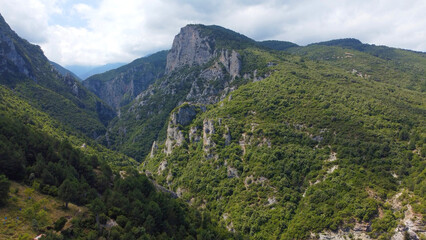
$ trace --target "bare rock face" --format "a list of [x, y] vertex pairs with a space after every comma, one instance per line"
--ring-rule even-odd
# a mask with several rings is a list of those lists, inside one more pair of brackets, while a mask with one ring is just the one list
[[189, 133], [189, 138], [190, 142], [198, 142], [200, 141], [200, 137], [197, 133], [197, 129], [199, 129], [195, 126], [193, 127], [191, 127]]
[[225, 146], [226, 146], [230, 145], [231, 141], [231, 136], [230, 131], [228, 126], [225, 126], [225, 130], [226, 130], [224, 134], [223, 133], [223, 137], [225, 140]]
[[179, 109], [175, 111], [171, 114], [167, 130], [167, 135], [164, 152], [168, 155], [170, 154], [175, 146], [181, 146], [185, 140], [183, 133], [181, 130], [179, 125], [184, 126], [188, 125], [195, 117], [197, 113], [197, 107], [193, 105], [187, 104], [189, 103], [184, 103]]
[[23, 57], [19, 54], [17, 49], [16, 49], [12, 39], [6, 34], [2, 31], [0, 31], [0, 73], [6, 72], [10, 72], [14, 73], [17, 72], [22, 74], [28, 77], [32, 78], [29, 64], [27, 64]]
[[214, 40], [210, 38], [201, 36], [199, 31], [195, 25], [187, 25], [181, 29], [180, 33], [176, 36], [173, 42], [172, 48], [168, 54], [167, 57], [166, 73], [169, 73], [176, 69], [177, 69], [186, 65], [190, 66], [197, 65], [201, 65], [209, 61], [213, 57], [214, 49]]
[[203, 122], [203, 149], [208, 159], [212, 157], [211, 150], [212, 148], [216, 146], [211, 137], [211, 135], [215, 133], [214, 125], [214, 121], [212, 120], [205, 119]]
[[234, 81], [235, 77], [239, 76], [241, 69], [241, 64], [240, 55], [234, 50], [231, 52], [227, 50], [222, 50], [220, 54], [219, 61], [224, 65], [227, 72], [228, 72]]
[[154, 141], [152, 145], [150, 154], [150, 158], [153, 158], [156, 153], [158, 149], [158, 146], [156, 141]]

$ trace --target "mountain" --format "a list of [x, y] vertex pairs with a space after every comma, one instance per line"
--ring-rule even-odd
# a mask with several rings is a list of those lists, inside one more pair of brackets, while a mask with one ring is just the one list
[[[39, 234], [45, 239], [242, 239], [236, 234], [228, 232], [211, 219], [209, 215], [192, 208], [153, 181], [136, 170], [136, 163], [133, 159], [99, 145], [95, 141], [76, 129], [78, 117], [85, 121], [89, 130], [97, 125], [90, 114], [97, 114], [85, 100], [95, 100], [99, 108], [104, 106], [100, 99], [88, 91], [75, 79], [69, 75], [63, 76], [57, 72], [44, 56], [39, 47], [30, 44], [16, 35], [4, 21], [0, 21], [0, 191], [0, 210], [3, 220], [0, 239], [32, 239]], [[44, 99], [51, 101], [59, 108], [55, 112], [39, 103]], [[80, 99], [81, 105], [72, 105]], [[79, 111], [73, 113], [74, 107]]]
[[66, 75], [70, 75], [76, 79], [80, 81], [82, 80], [75, 74], [69, 70], [56, 63], [52, 61], [50, 61], [50, 62], [55, 69], [62, 75], [64, 76]]
[[120, 108], [120, 115], [112, 121], [104, 141], [109, 146], [142, 161], [141, 170], [193, 206], [206, 212], [228, 230], [252, 239], [327, 239], [351, 237], [366, 239], [401, 237], [419, 238], [424, 231], [425, 199], [424, 189], [425, 185], [425, 96], [421, 87], [424, 77], [421, 53], [391, 48], [384, 49], [395, 54], [377, 54], [376, 46], [369, 46], [370, 50], [349, 48], [354, 41], [338, 46], [338, 40], [331, 45], [315, 44], [303, 47], [277, 42], [260, 43], [227, 29], [216, 26], [188, 25], [175, 37], [172, 48], [168, 53], [164, 76], [157, 79], [130, 103]]
[[185, 102], [204, 104], [212, 104], [224, 99], [229, 92], [248, 82], [264, 78], [268, 71], [257, 70], [257, 60], [255, 54], [257, 46], [255, 41], [235, 32], [218, 26], [188, 25], [181, 30], [174, 40], [172, 49], [167, 53], [167, 59], [164, 76], [154, 81], [147, 89], [143, 91], [129, 104], [121, 108], [119, 116], [110, 124], [108, 132], [103, 141], [106, 145], [123, 152], [139, 160], [143, 159], [150, 151], [152, 143], [157, 140], [164, 141], [166, 136], [168, 115], [173, 109]]
[[157, 79], [163, 77], [166, 61], [167, 51], [162, 51], [140, 59], [135, 60], [131, 63], [113, 70], [108, 71], [104, 73], [95, 75], [90, 77], [83, 82], [83, 85], [94, 93], [105, 102], [117, 110], [121, 107], [129, 103], [140, 93], [144, 90]]
[[84, 80], [88, 78], [93, 75], [106, 72], [107, 71], [118, 68], [126, 64], [127, 63], [110, 63], [105, 65], [97, 66], [88, 66], [74, 65], [70, 65], [66, 67], [76, 74], [77, 74], [80, 79]]
[[0, 39], [1, 43], [0, 48], [0, 84], [6, 86], [11, 89], [34, 106], [46, 112], [56, 119], [91, 137], [95, 138], [105, 133], [107, 123], [114, 117], [114, 111], [97, 97], [80, 84], [79, 81], [70, 75], [61, 75], [45, 56], [39, 46], [33, 45], [18, 36], [7, 24], [4, 19], [0, 15]]
[[[207, 236], [218, 239], [234, 239], [238, 237], [222, 229], [205, 214], [190, 208], [182, 201], [171, 196], [146, 177], [136, 172], [134, 160], [105, 148], [81, 136], [69, 134], [70, 129], [41, 111], [33, 107], [11, 90], [0, 85], [0, 186], [1, 194], [0, 208], [4, 221], [0, 234], [0, 239], [31, 239], [43, 232], [48, 239], [65, 239], [102, 238], [122, 236], [126, 239], [142, 238], [151, 239], [161, 236], [183, 239], [188, 237]], [[135, 168], [123, 168], [123, 166], [132, 166]], [[127, 230], [132, 225], [132, 231]], [[26, 183], [27, 187], [21, 185]]]
[[396, 86], [400, 86], [407, 89], [426, 92], [426, 53], [380, 46], [365, 44], [355, 39], [339, 39], [330, 41], [312, 44], [305, 47], [296, 47], [284, 49], [285, 51], [303, 56], [312, 60], [317, 60], [326, 61], [333, 65], [341, 67], [358, 75], [362, 75], [367, 76], [373, 80], [379, 82], [385, 82]]
[[[0, 191], [9, 192], [7, 178], [23, 182], [40, 192], [59, 198], [65, 206], [71, 203], [87, 206], [88, 214], [75, 217], [61, 232], [62, 238], [167, 239], [419, 239], [425, 238], [426, 190], [426, 98], [424, 90], [424, 53], [366, 44], [354, 39], [343, 39], [303, 46], [281, 41], [258, 42], [221, 26], [187, 25], [176, 35], [171, 49], [140, 59], [114, 70], [91, 77], [81, 84], [73, 78], [62, 76], [49, 64], [39, 48], [21, 39], [3, 23], [0, 27], [1, 46], [0, 85], [0, 175]], [[35, 201], [34, 208], [25, 211], [24, 221], [32, 223], [34, 229], [46, 231], [50, 238], [60, 238], [49, 228], [62, 226], [46, 220], [46, 213]], [[92, 102], [107, 102], [118, 114], [112, 119], [100, 118]], [[98, 127], [96, 119], [105, 121], [102, 130], [91, 135], [95, 140], [82, 134], [81, 123], [86, 119], [84, 127], [91, 129]], [[29, 203], [29, 196], [15, 191], [9, 201], [3, 193], [0, 204], [12, 203], [18, 206], [20, 194]], [[58, 109], [45, 108], [40, 99], [49, 99]], [[8, 224], [8, 237], [20, 224]], [[34, 89], [43, 89], [43, 94], [34, 95]], [[92, 101], [84, 102], [83, 91]], [[17, 206], [11, 217], [15, 218], [19, 212]], [[99, 141], [111, 149], [98, 146]]]

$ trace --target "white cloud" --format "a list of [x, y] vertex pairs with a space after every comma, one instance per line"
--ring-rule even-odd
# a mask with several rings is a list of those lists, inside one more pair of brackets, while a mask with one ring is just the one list
[[[64, 0], [0, 0], [0, 11], [11, 26], [19, 34], [30, 41], [41, 45], [47, 56], [54, 61], [64, 65], [76, 64], [97, 65], [113, 62], [131, 61], [136, 58], [171, 46], [174, 35], [178, 33], [180, 28], [189, 23], [217, 24], [244, 34], [257, 40], [272, 39], [291, 41], [302, 45], [310, 43], [338, 38], [351, 37], [357, 38], [364, 42], [418, 50], [426, 52], [426, 19], [423, 15], [426, 10], [426, 2], [421, 0], [398, 1], [394, 0], [290, 0], [286, 1], [276, 0], [229, 1], [225, 0], [209, 1], [188, 0], [184, 1], [172, 0], [119, 0], [74, 1]], [[61, 11], [68, 24], [52, 21], [59, 18]]]

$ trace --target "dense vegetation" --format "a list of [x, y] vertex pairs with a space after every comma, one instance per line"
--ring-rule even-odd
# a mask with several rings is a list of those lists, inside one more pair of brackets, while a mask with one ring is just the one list
[[[112, 171], [100, 152], [95, 148], [73, 146], [64, 135], [61, 139], [56, 135], [59, 130], [48, 125], [55, 122], [46, 115], [34, 109], [5, 88], [1, 86], [0, 139], [0, 180], [1, 204], [7, 203], [9, 184], [8, 179], [25, 182], [35, 190], [62, 199], [66, 208], [70, 202], [80, 205], [87, 205], [90, 214], [72, 218], [72, 227], [62, 231], [60, 236], [48, 231], [47, 239], [96, 239], [100, 236], [108, 236], [112, 239], [150, 239], [156, 236], [160, 239], [168, 239], [173, 236], [180, 239], [200, 237], [204, 239], [225, 238], [230, 234], [218, 229], [207, 215], [190, 209], [180, 200], [176, 200], [165, 194], [157, 191], [152, 183], [145, 177], [130, 168], [125, 172]], [[119, 225], [111, 227], [105, 227], [107, 219], [112, 219]], [[45, 231], [50, 227], [37, 222], [37, 231]], [[106, 155], [110, 158], [121, 156], [109, 151]], [[114, 159], [106, 159], [113, 163]], [[71, 141], [76, 140], [70, 137]]]
[[[11, 40], [2, 45], [2, 56], [10, 57], [0, 65], [0, 206], [16, 204], [18, 196], [25, 196], [24, 218], [35, 231], [46, 233], [45, 239], [294, 239], [317, 238], [326, 232], [353, 228], [358, 224], [367, 225], [369, 237], [389, 239], [409, 209], [424, 219], [426, 215], [426, 115], [425, 88], [426, 55], [421, 53], [365, 44], [353, 39], [338, 40], [301, 47], [288, 42], [272, 41], [258, 42], [219, 26], [196, 25], [201, 35], [213, 42], [216, 54], [203, 66], [184, 67], [163, 77], [166, 52], [161, 52], [90, 79], [98, 85], [118, 80], [125, 92], [118, 100], [119, 116], [110, 121], [115, 113], [71, 76], [63, 76], [54, 70], [39, 48], [19, 38], [0, 17], [0, 35]], [[20, 182], [30, 187], [28, 192], [35, 191], [62, 200], [64, 210], [76, 204], [86, 209], [69, 220], [63, 217], [47, 222], [48, 209], [29, 195], [9, 187]], [[239, 74], [232, 76], [219, 55], [224, 53], [223, 49], [238, 51]], [[180, 114], [181, 110], [196, 105], [195, 110], [184, 125], [170, 121], [170, 114]], [[165, 139], [172, 140], [173, 151], [167, 154]], [[155, 139], [160, 149], [153, 148], [153, 157], [148, 153]], [[93, 138], [118, 151], [113, 151], [97, 144]], [[174, 191], [180, 197], [175, 200], [167, 189]], [[16, 59], [6, 55], [16, 51]], [[139, 164], [125, 154], [143, 162]], [[174, 141], [183, 135], [183, 142]]]
[[70, 75], [62, 75], [55, 69], [44, 55], [40, 47], [32, 44], [21, 38], [11, 29], [0, 15], [0, 34], [3, 40], [0, 46], [2, 61], [0, 65], [0, 84], [6, 86], [11, 89], [21, 97], [25, 99], [33, 106], [47, 113], [57, 120], [93, 138], [95, 138], [105, 133], [107, 123], [113, 118], [115, 114], [110, 107], [106, 105], [97, 97], [92, 93], [83, 87], [75, 78]]
[[[425, 188], [425, 117], [426, 111], [423, 93], [361, 77], [327, 63], [304, 60], [300, 57], [254, 49], [247, 49], [239, 53], [246, 59], [256, 59], [259, 72], [272, 73], [269, 77], [259, 82], [244, 85], [231, 94], [231, 100], [224, 100], [197, 117], [189, 126], [179, 127], [186, 139], [186, 143], [176, 148], [170, 156], [161, 151], [153, 158], [147, 157], [144, 169], [151, 171], [159, 182], [182, 194], [182, 198], [207, 211], [225, 226], [254, 239], [281, 238], [285, 239], [306, 238], [310, 232], [319, 232], [325, 229], [333, 230], [359, 222], [369, 222], [371, 226], [371, 237], [390, 237], [396, 225], [399, 214], [384, 202], [405, 187], [415, 194], [411, 202], [418, 212], [426, 215]], [[197, 142], [189, 142], [189, 130], [195, 127], [202, 140]], [[207, 136], [203, 126], [206, 120], [214, 121], [214, 132]], [[205, 138], [210, 138], [215, 144], [206, 147]], [[226, 143], [227, 134], [232, 141]], [[278, 65], [267, 65], [271, 61]], [[379, 218], [379, 211], [384, 212]], [[160, 164], [168, 168], [160, 168]]]

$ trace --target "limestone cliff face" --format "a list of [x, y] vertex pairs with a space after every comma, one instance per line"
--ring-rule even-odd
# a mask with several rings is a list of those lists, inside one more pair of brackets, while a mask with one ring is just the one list
[[0, 73], [5, 73], [7, 72], [12, 73], [17, 72], [22, 74], [28, 77], [32, 77], [32, 74], [30, 72], [30, 67], [23, 58], [20, 54], [18, 54], [17, 50], [11, 38], [2, 31], [0, 31]]
[[214, 55], [214, 42], [213, 38], [206, 37], [202, 37], [196, 25], [188, 25], [182, 28], [180, 32], [175, 38], [173, 42], [172, 48], [168, 54], [167, 57], [166, 73], [169, 73], [173, 71], [186, 65], [190, 66], [197, 65], [201, 65], [208, 62]]
[[167, 51], [161, 51], [150, 56], [138, 59], [129, 64], [102, 74], [98, 74], [91, 77], [84, 81], [82, 84], [94, 93], [112, 107], [117, 110], [122, 106], [131, 102], [136, 96], [149, 87], [156, 79], [161, 78], [164, 74], [164, 67], [165, 69]]
[[165, 144], [165, 148], [164, 151], [167, 155], [172, 153], [173, 148], [176, 146], [181, 146], [185, 140], [184, 135], [182, 131], [180, 126], [185, 126], [189, 124], [195, 117], [197, 113], [197, 107], [193, 105], [188, 104], [184, 104], [180, 108], [171, 114], [167, 130], [167, 136]]

